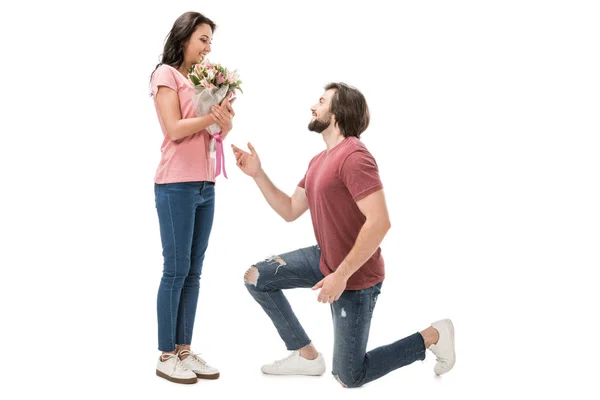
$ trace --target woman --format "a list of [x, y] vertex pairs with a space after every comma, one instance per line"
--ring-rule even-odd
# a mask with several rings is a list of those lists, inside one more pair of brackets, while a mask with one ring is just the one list
[[196, 117], [191, 100], [196, 89], [186, 75], [191, 67], [210, 52], [212, 36], [216, 26], [211, 20], [196, 12], [186, 12], [176, 20], [166, 40], [161, 62], [151, 76], [151, 88], [158, 119], [165, 138], [161, 147], [161, 159], [155, 175], [155, 197], [164, 257], [164, 267], [159, 289], [157, 302], [159, 349], [162, 353], [157, 365], [156, 375], [177, 383], [197, 383], [197, 378], [214, 379], [219, 377], [218, 370], [210, 366], [190, 349], [199, 292], [199, 284], [203, 261], [213, 223], [215, 169], [209, 153], [210, 135], [204, 130], [216, 121], [222, 129], [221, 137], [224, 139], [232, 128], [231, 120], [234, 114], [228, 95], [221, 105], [214, 106], [210, 115]]

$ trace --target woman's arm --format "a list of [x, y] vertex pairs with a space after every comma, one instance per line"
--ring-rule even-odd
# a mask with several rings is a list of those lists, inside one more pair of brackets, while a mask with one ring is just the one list
[[164, 125], [167, 134], [171, 140], [176, 141], [201, 131], [217, 121], [215, 117], [212, 113], [201, 117], [187, 118], [182, 118], [180, 110], [179, 99], [178, 95], [176, 91], [166, 86], [159, 86], [156, 95], [157, 107], [159, 115]]

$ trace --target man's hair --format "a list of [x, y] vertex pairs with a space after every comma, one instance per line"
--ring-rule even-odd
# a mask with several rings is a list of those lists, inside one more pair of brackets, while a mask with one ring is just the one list
[[370, 119], [369, 109], [365, 98], [362, 93], [355, 88], [341, 82], [337, 83], [330, 83], [325, 86], [325, 90], [337, 89], [331, 100], [330, 111], [336, 118], [337, 124], [344, 137], [349, 137], [353, 136], [360, 139], [360, 135], [367, 129]]

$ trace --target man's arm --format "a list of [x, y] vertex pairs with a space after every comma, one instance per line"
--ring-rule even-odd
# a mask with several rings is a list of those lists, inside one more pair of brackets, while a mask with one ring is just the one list
[[291, 197], [284, 193], [274, 185], [262, 168], [254, 178], [254, 179], [268, 203], [285, 221], [290, 222], [295, 220], [308, 210], [308, 201], [305, 192], [305, 188], [297, 187], [294, 193]]
[[248, 142], [249, 153], [232, 145], [238, 167], [247, 175], [253, 178], [270, 206], [286, 221], [290, 222], [295, 220], [308, 210], [308, 201], [306, 197], [305, 191], [302, 187], [297, 187], [295, 192], [291, 197], [284, 193], [275, 186], [262, 168], [260, 160], [253, 146]]
[[380, 245], [391, 226], [383, 189], [374, 193], [357, 202], [357, 206], [367, 219], [359, 232], [356, 242], [349, 253], [339, 266], [335, 272], [339, 274], [346, 280], [358, 270], [363, 265], [364, 265], [375, 252]]
[[367, 196], [356, 203], [358, 207], [366, 219], [351, 250], [333, 274], [330, 274], [313, 287], [313, 290], [322, 288], [318, 296], [318, 301], [325, 303], [332, 303], [339, 299], [345, 289], [348, 280], [375, 252], [380, 245], [391, 226], [383, 189], [382, 189]]

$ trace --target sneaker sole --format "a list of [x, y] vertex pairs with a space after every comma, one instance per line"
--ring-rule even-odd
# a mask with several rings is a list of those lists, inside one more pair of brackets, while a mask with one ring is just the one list
[[197, 383], [197, 379], [195, 378], [189, 378], [185, 379], [179, 378], [174, 378], [158, 370], [156, 370], [156, 375], [167, 380], [171, 382], [182, 384], [192, 384]]
[[455, 340], [455, 333], [454, 326], [451, 320], [447, 318], [446, 322], [448, 323], [451, 340], [452, 346], [453, 365], [447, 370], [442, 372], [439, 374], [436, 373], [436, 375], [440, 376], [450, 371], [454, 366], [456, 362]]
[[278, 373], [272, 373], [266, 372], [261, 370], [262, 373], [266, 375], [278, 376], [289, 376], [293, 375], [302, 376], [319, 376], [323, 375], [326, 371], [320, 372], [306, 372], [298, 371], [294, 372]]
[[196, 373], [197, 378], [199, 379], [214, 380], [219, 378], [220, 377], [220, 373], [210, 374], [212, 375], [200, 374]]

